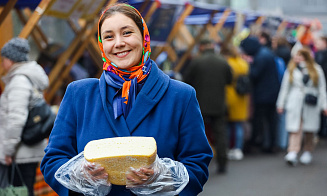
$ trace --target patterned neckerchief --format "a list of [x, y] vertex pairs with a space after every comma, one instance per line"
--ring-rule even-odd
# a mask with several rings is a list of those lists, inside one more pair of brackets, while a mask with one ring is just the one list
[[[143, 85], [147, 77], [150, 72], [152, 65], [149, 58], [151, 53], [150, 41], [150, 37], [147, 26], [143, 18], [139, 12], [133, 7], [127, 4], [123, 4], [135, 9], [142, 19], [143, 27], [143, 48], [141, 60], [139, 64], [134, 66], [127, 69], [121, 69], [107, 58], [104, 52], [101, 38], [99, 29], [101, 28], [98, 23], [98, 44], [102, 54], [102, 60], [104, 61], [103, 68], [105, 77], [107, 84], [118, 89], [117, 93], [114, 97], [113, 104], [114, 109], [115, 117], [116, 118], [123, 114], [125, 118], [126, 118], [136, 98], [137, 93]], [[103, 15], [102, 14], [99, 20], [99, 23]], [[103, 12], [104, 14], [110, 7]]]

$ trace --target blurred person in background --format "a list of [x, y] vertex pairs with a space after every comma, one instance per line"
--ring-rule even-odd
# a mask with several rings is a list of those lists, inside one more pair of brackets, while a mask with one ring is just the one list
[[214, 146], [215, 146], [216, 158], [218, 165], [217, 173], [225, 173], [227, 168], [227, 134], [225, 121], [226, 115], [225, 90], [226, 85], [231, 84], [232, 80], [232, 76], [231, 69], [226, 60], [223, 56], [215, 52], [213, 40], [208, 39], [202, 39], [199, 44], [199, 56], [193, 59], [185, 72], [184, 81], [195, 88], [197, 96], [206, 128], [208, 127], [212, 130]]
[[244, 155], [243, 154], [244, 132], [244, 122], [248, 119], [249, 109], [249, 94], [242, 95], [237, 93], [236, 88], [236, 84], [237, 78], [244, 75], [248, 75], [249, 71], [249, 66], [247, 62], [241, 58], [237, 48], [230, 43], [226, 43], [221, 46], [220, 53], [225, 56], [229, 65], [231, 66], [233, 75], [233, 80], [232, 84], [227, 85], [226, 90], [227, 116], [229, 141], [231, 144], [230, 146], [231, 148], [228, 153], [228, 158], [231, 160], [242, 160]]
[[325, 75], [326, 77], [327, 71], [327, 36], [317, 36], [314, 40], [314, 46], [316, 50], [315, 55], [315, 60], [321, 67], [322, 68]]
[[[319, 35], [314, 39], [314, 48], [316, 49], [315, 56], [315, 60], [321, 67], [323, 71], [325, 76], [326, 82], [327, 83], [327, 41], [327, 36]], [[326, 116], [322, 115], [321, 116], [321, 124], [319, 132], [319, 136], [322, 137], [327, 137], [327, 121]]]
[[[282, 63], [282, 68], [279, 69], [280, 73], [280, 82], [281, 82], [285, 71], [288, 64], [291, 58], [291, 46], [288, 42], [286, 38], [283, 36], [277, 35], [272, 38], [272, 49], [274, 53], [280, 59], [275, 59], [275, 60], [277, 64], [277, 60], [281, 59], [283, 64]], [[284, 151], [287, 147], [288, 135], [286, 130], [285, 129], [285, 114], [283, 113], [278, 115], [278, 126], [277, 131], [276, 142], [279, 148]]]
[[281, 57], [284, 61], [286, 65], [288, 64], [291, 58], [291, 46], [285, 37], [281, 36], [276, 36], [272, 38], [272, 40], [271, 44], [273, 52], [279, 57]]
[[258, 39], [261, 45], [266, 47], [270, 49], [271, 49], [271, 46], [272, 42], [270, 34], [266, 31], [261, 31], [258, 36]]
[[[280, 86], [274, 57], [275, 57], [271, 50], [265, 47], [260, 44], [258, 38], [252, 36], [243, 40], [240, 45], [242, 52], [250, 64], [250, 71], [249, 75], [252, 83], [252, 91], [251, 95], [253, 103], [254, 111], [252, 122], [252, 132], [250, 144], [253, 147], [260, 147], [264, 153], [274, 153], [276, 150], [276, 139], [277, 123], [276, 102]], [[267, 141], [264, 136], [266, 132], [267, 136]]]
[[304, 134], [303, 147], [303, 152], [300, 158], [300, 162], [303, 164], [310, 164], [312, 161], [312, 153], [314, 149], [314, 136], [318, 131], [320, 124], [320, 114], [322, 110], [326, 116], [327, 112], [326, 87], [325, 77], [322, 70], [319, 65], [317, 65], [311, 55], [311, 51], [306, 48], [301, 48], [296, 54], [290, 62], [284, 76], [278, 98], [277, 105], [277, 110], [280, 114], [284, 112], [286, 113], [286, 129], [289, 133], [289, 140], [287, 154], [284, 158], [287, 163], [294, 166], [298, 163], [298, 155], [301, 150], [303, 132]]
[[[47, 88], [49, 84], [48, 77], [42, 67], [34, 61], [29, 61], [29, 56], [30, 47], [28, 42], [26, 39], [18, 38], [13, 38], [2, 47], [1, 51], [2, 67], [7, 74], [2, 79], [5, 84], [5, 88], [0, 98], [0, 176], [4, 176], [6, 171], [10, 173], [13, 161], [16, 163], [28, 188], [29, 196], [33, 196], [34, 185], [37, 165], [42, 159], [44, 155], [44, 151], [43, 151], [47, 144], [47, 140], [46, 139], [32, 146], [28, 146], [21, 142], [21, 135], [27, 119], [30, 107], [34, 105], [39, 98], [40, 94], [43, 94], [43, 90]], [[22, 182], [16, 171], [13, 181], [13, 186], [22, 186]], [[34, 89], [38, 89], [39, 93]]]

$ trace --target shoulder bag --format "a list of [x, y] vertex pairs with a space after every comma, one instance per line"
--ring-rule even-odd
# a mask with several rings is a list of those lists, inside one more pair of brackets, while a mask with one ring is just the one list
[[[28, 117], [25, 126], [24, 126], [21, 138], [23, 143], [27, 145], [33, 145], [41, 141], [49, 136], [52, 130], [53, 126], [56, 116], [52, 110], [49, 104], [47, 104], [43, 97], [39, 99], [39, 100], [29, 111]], [[30, 81], [33, 84], [29, 78], [27, 77]]]
[[33, 145], [41, 141], [49, 136], [53, 127], [53, 126], [56, 116], [52, 111], [50, 107], [45, 101], [44, 99], [40, 99], [40, 101], [34, 106], [32, 108], [29, 112], [27, 120], [23, 130], [21, 138], [23, 143], [27, 145]]
[[236, 84], [236, 88], [235, 86], [236, 92], [240, 95], [245, 95], [250, 93], [251, 91], [251, 83], [250, 79], [248, 75], [241, 75], [237, 77]]
[[[318, 97], [317, 96], [310, 93], [306, 93], [305, 95], [304, 102], [308, 105], [312, 106], [316, 106], [318, 101]], [[303, 75], [303, 82], [304, 86], [307, 86], [308, 82], [309, 82], [310, 78], [308, 74], [304, 74], [302, 71]]]

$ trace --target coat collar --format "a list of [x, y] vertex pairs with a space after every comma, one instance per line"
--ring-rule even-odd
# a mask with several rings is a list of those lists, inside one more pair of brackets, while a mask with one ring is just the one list
[[107, 108], [112, 108], [112, 104], [113, 98], [115, 94], [115, 89], [108, 86], [105, 80], [104, 75], [101, 76], [99, 84], [100, 86], [100, 93], [103, 107], [107, 118], [110, 124], [117, 136], [127, 136], [131, 135], [136, 128], [149, 113], [153, 108], [161, 99], [165, 93], [168, 88], [169, 82], [169, 77], [160, 70], [157, 66], [154, 61], [151, 60], [152, 66], [150, 73], [143, 87], [137, 96], [136, 100], [126, 120], [121, 116], [115, 120], [114, 117], [113, 110]]

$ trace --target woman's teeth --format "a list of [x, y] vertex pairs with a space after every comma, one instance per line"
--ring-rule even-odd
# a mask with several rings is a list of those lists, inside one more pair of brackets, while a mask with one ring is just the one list
[[117, 53], [118, 58], [119, 57], [123, 56], [127, 54], [127, 52], [123, 52], [121, 53]]

